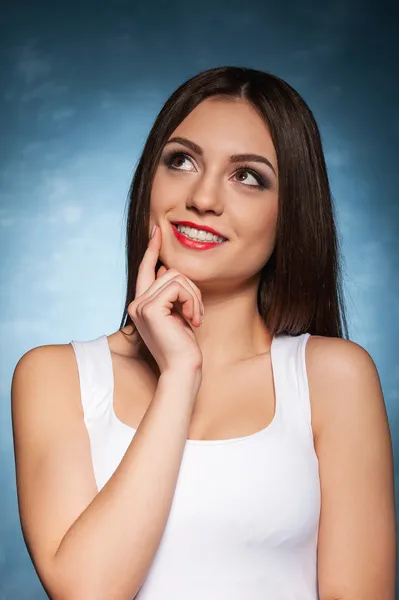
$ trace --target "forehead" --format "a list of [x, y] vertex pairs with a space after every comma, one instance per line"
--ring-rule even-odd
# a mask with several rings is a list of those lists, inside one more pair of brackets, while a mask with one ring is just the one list
[[255, 153], [264, 154], [275, 159], [275, 151], [271, 136], [267, 125], [263, 118], [251, 104], [244, 100], [233, 100], [214, 97], [203, 101], [180, 123], [170, 137], [180, 136], [189, 138], [201, 146], [205, 152], [235, 153]]

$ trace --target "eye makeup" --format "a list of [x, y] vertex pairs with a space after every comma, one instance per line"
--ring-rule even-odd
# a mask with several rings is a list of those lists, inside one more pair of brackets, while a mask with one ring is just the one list
[[[245, 164], [237, 168], [233, 173], [234, 176], [240, 173], [248, 173], [257, 180], [257, 185], [244, 183], [237, 181], [248, 188], [263, 190], [270, 189], [272, 186], [270, 181], [260, 173], [247, 164]], [[173, 166], [173, 163], [176, 158], [186, 159], [191, 162], [193, 160], [191, 156], [185, 152], [173, 150], [165, 152], [162, 158], [162, 163], [169, 169], [177, 171], [185, 171], [185, 169]]]

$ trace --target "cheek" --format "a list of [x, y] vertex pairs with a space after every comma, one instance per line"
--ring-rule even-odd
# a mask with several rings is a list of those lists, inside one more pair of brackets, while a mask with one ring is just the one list
[[263, 229], [269, 240], [270, 239], [274, 247], [274, 245], [276, 235], [277, 223], [278, 211], [278, 207], [277, 202], [271, 206], [263, 222]]
[[241, 214], [243, 215], [237, 217], [237, 222], [242, 223], [243, 229], [252, 241], [257, 243], [262, 240], [267, 243], [267, 240], [274, 239], [277, 225], [278, 207], [277, 196], [268, 195], [261, 203], [252, 210], [250, 214], [246, 211]]
[[266, 209], [263, 205], [262, 209], [257, 210], [252, 214], [249, 220], [247, 212], [245, 220], [241, 221], [242, 225], [241, 231], [246, 233], [242, 238], [246, 250], [241, 249], [243, 256], [246, 256], [247, 260], [252, 262], [256, 270], [260, 269], [268, 259], [272, 253], [275, 246], [278, 213], [276, 200], [267, 198], [268, 204]]
[[278, 213], [278, 195], [277, 193], [270, 196], [269, 201], [267, 204], [267, 209], [262, 216], [261, 220], [265, 231], [274, 238], [276, 232]]
[[153, 182], [151, 192], [151, 200], [150, 202], [152, 211], [159, 211], [174, 207], [184, 194], [184, 189], [181, 182], [180, 183], [168, 174], [165, 170], [161, 168], [156, 173]]
[[156, 211], [159, 209], [165, 196], [162, 192], [163, 187], [162, 184], [162, 176], [157, 172], [154, 178], [151, 190], [151, 195], [150, 200], [151, 210]]

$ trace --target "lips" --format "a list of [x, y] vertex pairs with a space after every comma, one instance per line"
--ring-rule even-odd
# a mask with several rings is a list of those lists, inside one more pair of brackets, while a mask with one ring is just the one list
[[198, 230], [202, 230], [221, 237], [228, 239], [226, 236], [209, 226], [203, 224], [199, 224], [187, 221], [178, 221], [176, 222], [172, 222], [172, 224], [177, 225], [183, 225], [198, 229]]
[[173, 231], [175, 237], [180, 244], [185, 247], [191, 250], [198, 251], [203, 251], [210, 250], [222, 247], [227, 241], [217, 242], [219, 241], [205, 241], [197, 240], [193, 239], [179, 231], [179, 227], [171, 223], [171, 227]]

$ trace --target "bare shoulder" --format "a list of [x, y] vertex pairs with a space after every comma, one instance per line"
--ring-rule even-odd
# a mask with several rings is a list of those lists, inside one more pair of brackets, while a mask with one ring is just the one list
[[[40, 388], [44, 391], [43, 388], [57, 390], [57, 394], [40, 394], [38, 400], [44, 403], [50, 399], [53, 406], [56, 402], [58, 409], [66, 397], [71, 409], [76, 410], [83, 414], [80, 398], [79, 379], [78, 370], [73, 348], [70, 344], [54, 344], [35, 347], [27, 351], [19, 360], [14, 371], [12, 383], [12, 406], [14, 411], [19, 407], [17, 405], [30, 403], [31, 393]], [[24, 410], [29, 407], [24, 406]]]
[[307, 342], [306, 353], [307, 366], [316, 377], [319, 373], [323, 377], [329, 374], [336, 375], [358, 376], [364, 372], [376, 374], [376, 368], [373, 360], [370, 354], [361, 346], [353, 341], [340, 338], [312, 335]]
[[18, 503], [22, 531], [27, 548], [43, 586], [52, 598], [60, 593], [61, 580], [56, 572], [54, 558], [61, 541], [69, 528], [94, 498], [97, 491], [91, 459], [88, 435], [85, 427], [80, 397], [79, 375], [72, 345], [67, 344], [36, 347], [25, 353], [18, 362], [14, 370], [11, 392], [11, 408], [15, 463]]
[[315, 449], [318, 459], [322, 500], [318, 541], [318, 585], [320, 598], [381, 598], [394, 599], [396, 567], [396, 528], [393, 453], [392, 439], [380, 381], [376, 366], [370, 354], [358, 344], [344, 339], [310, 336], [306, 353], [310, 395], [317, 424], [317, 435], [315, 439]]
[[26, 366], [36, 365], [44, 362], [45, 364], [49, 360], [59, 365], [65, 362], [65, 357], [69, 357], [70, 361], [73, 361], [73, 349], [71, 344], [50, 344], [48, 345], [38, 346], [31, 349], [22, 355], [17, 364], [16, 369], [20, 370]]
[[372, 386], [376, 393], [372, 394], [373, 402], [383, 408], [383, 401], [378, 372], [373, 359], [366, 349], [355, 342], [340, 338], [311, 335], [306, 346], [306, 363], [314, 424], [315, 438], [317, 438], [323, 428], [325, 422], [331, 418], [331, 411], [357, 410], [361, 404], [367, 402], [368, 394], [361, 394]]

